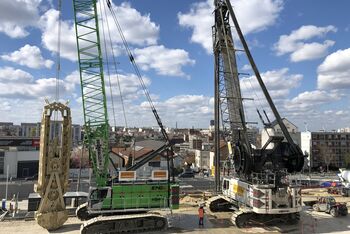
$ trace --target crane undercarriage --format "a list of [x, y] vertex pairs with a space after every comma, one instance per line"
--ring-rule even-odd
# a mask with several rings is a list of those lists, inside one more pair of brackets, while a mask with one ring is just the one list
[[[91, 188], [89, 202], [81, 205], [76, 211], [77, 217], [81, 220], [86, 221], [82, 227], [82, 233], [120, 233], [127, 232], [150, 231], [162, 230], [167, 228], [168, 224], [167, 218], [163, 214], [169, 212], [169, 207], [173, 209], [178, 208], [178, 203], [179, 199], [178, 195], [179, 189], [178, 185], [171, 185], [166, 181], [155, 181], [146, 183], [137, 182], [132, 183], [115, 184], [110, 187]], [[168, 198], [168, 189], [170, 185], [170, 201]], [[163, 211], [161, 214], [156, 211]]]
[[297, 184], [293, 185], [277, 186], [273, 183], [273, 177], [269, 177], [269, 181], [260, 181], [256, 183], [250, 183], [234, 177], [223, 177], [223, 190], [221, 195], [211, 198], [208, 202], [208, 204], [210, 211], [215, 212], [232, 211], [233, 212], [231, 220], [237, 227], [244, 227], [250, 224], [266, 224], [275, 222], [277, 220], [292, 224], [299, 220], [299, 213], [302, 209], [301, 189]]
[[168, 226], [168, 222], [167, 218], [159, 213], [145, 213], [143, 214], [135, 214], [112, 216], [99, 216], [89, 220], [81, 225], [81, 234], [93, 234], [100, 233], [98, 234], [117, 233], [132, 233], [141, 232], [160, 231], [165, 230]]

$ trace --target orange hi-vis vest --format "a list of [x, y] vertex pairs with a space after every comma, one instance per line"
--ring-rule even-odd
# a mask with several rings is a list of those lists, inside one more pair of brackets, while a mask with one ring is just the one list
[[204, 209], [203, 208], [199, 208], [198, 211], [199, 218], [203, 218], [204, 216]]

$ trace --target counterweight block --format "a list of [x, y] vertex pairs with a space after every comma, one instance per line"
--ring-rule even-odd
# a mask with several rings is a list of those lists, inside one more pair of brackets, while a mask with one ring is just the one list
[[[38, 176], [38, 183], [34, 185], [34, 190], [41, 195], [41, 201], [38, 209], [35, 214], [35, 219], [39, 225], [48, 230], [52, 230], [57, 229], [63, 225], [68, 218], [68, 213], [65, 207], [63, 196], [68, 188], [69, 165], [69, 161], [71, 149], [71, 120], [70, 107], [61, 103], [55, 102], [45, 106], [43, 112], [41, 124], [40, 145], [39, 171]], [[51, 120], [51, 116], [55, 116], [54, 121]], [[57, 119], [60, 113], [60, 120]]]

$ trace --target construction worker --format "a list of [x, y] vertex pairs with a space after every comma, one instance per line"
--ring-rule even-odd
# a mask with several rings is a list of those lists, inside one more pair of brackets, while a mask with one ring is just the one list
[[204, 208], [202, 204], [201, 204], [198, 210], [199, 223], [200, 224], [198, 225], [203, 227], [204, 225], [203, 218], [204, 220]]
[[16, 200], [16, 196], [17, 195], [13, 194], [13, 198], [11, 199], [10, 206], [10, 212], [12, 213], [12, 217], [14, 217], [16, 212], [16, 206], [15, 208]]
[[18, 212], [18, 193], [15, 200], [15, 212], [13, 213], [17, 214]]

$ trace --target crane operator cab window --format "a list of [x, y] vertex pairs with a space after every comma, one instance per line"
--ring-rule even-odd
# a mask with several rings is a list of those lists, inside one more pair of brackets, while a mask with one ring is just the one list
[[90, 196], [91, 205], [93, 205], [103, 201], [106, 197], [108, 193], [108, 188], [104, 189], [96, 189], [91, 191]]
[[229, 180], [225, 180], [224, 178], [223, 185], [223, 190], [228, 190], [229, 188]]
[[336, 203], [335, 198], [331, 197], [329, 197], [329, 203], [331, 204], [335, 204]]

